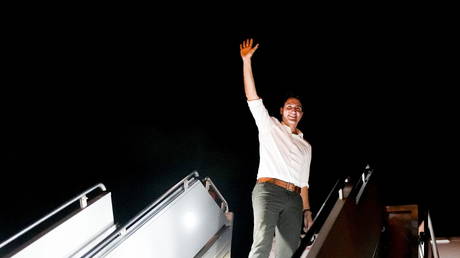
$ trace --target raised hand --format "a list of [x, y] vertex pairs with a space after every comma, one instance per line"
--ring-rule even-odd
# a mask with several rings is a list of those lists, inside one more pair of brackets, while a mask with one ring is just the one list
[[240, 45], [240, 53], [242, 58], [245, 59], [250, 59], [255, 51], [256, 51], [259, 45], [260, 44], [256, 44], [253, 48], [253, 39], [251, 38], [252, 39], [247, 39], [241, 44]]

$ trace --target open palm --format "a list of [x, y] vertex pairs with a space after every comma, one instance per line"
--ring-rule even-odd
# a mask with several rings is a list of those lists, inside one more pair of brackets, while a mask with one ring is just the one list
[[258, 48], [259, 44], [256, 44], [253, 48], [253, 39], [247, 39], [241, 44], [240, 45], [240, 53], [242, 58], [245, 59], [250, 59], [257, 48]]

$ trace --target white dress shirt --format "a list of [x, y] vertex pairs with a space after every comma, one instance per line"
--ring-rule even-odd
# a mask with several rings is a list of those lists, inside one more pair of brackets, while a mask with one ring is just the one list
[[303, 134], [299, 129], [298, 134], [293, 134], [290, 128], [274, 117], [271, 118], [261, 99], [248, 101], [248, 105], [257, 125], [259, 132], [260, 160], [257, 178], [266, 177], [276, 178], [293, 184], [300, 187], [308, 186], [311, 160], [311, 147], [309, 143], [303, 139]]

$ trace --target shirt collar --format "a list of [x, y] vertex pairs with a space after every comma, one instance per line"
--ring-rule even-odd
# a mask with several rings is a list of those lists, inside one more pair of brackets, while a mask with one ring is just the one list
[[[285, 128], [287, 132], [291, 134], [295, 135], [297, 134], [293, 134], [290, 127], [285, 124], [282, 122], [281, 123]], [[296, 128], [298, 132], [298, 134], [297, 135], [302, 138], [303, 138], [303, 134], [301, 130], [297, 128]]]

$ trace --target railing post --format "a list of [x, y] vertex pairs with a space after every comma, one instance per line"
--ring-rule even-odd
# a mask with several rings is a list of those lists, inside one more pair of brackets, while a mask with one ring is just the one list
[[342, 200], [344, 199], [343, 190], [341, 187], [338, 192], [339, 196], [339, 199]]
[[80, 208], [82, 209], [86, 208], [88, 204], [87, 203], [88, 197], [85, 195], [81, 197], [79, 201], [80, 203]]
[[427, 215], [428, 226], [430, 233], [432, 246], [433, 248], [433, 252], [434, 258], [439, 258], [439, 253], [437, 247], [436, 238], [434, 232], [430, 215], [429, 211], [428, 210]]
[[188, 179], [185, 179], [183, 183], [184, 189], [185, 190], [187, 190], [189, 187], [188, 183], [189, 183]]

